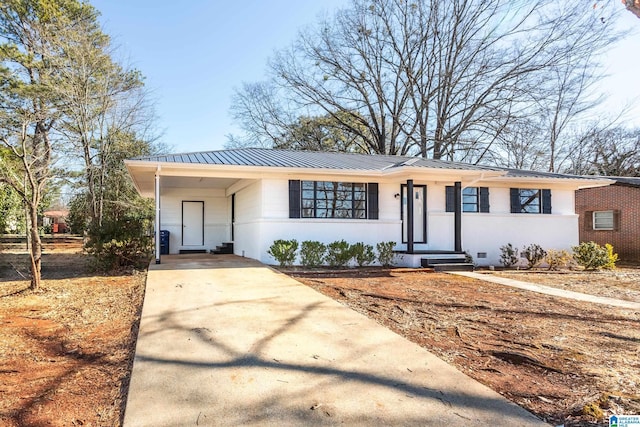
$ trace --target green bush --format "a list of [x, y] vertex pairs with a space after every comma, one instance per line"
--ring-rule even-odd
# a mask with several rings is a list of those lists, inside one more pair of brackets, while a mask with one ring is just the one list
[[541, 263], [544, 259], [546, 255], [546, 251], [539, 245], [535, 244], [531, 244], [524, 247], [521, 251], [521, 256], [527, 260], [527, 268], [530, 269], [536, 266]]
[[88, 239], [85, 244], [85, 250], [92, 258], [90, 266], [94, 269], [100, 271], [110, 271], [120, 269], [124, 267], [132, 267], [136, 269], [143, 269], [147, 267], [153, 253], [153, 237], [151, 231], [153, 219], [146, 211], [132, 210], [131, 212], [118, 218], [105, 218], [101, 226], [92, 227], [88, 233]]
[[393, 241], [386, 242], [381, 242], [377, 243], [376, 248], [378, 252], [378, 261], [380, 265], [387, 268], [392, 266], [394, 258], [395, 258], [394, 249], [396, 243]]
[[322, 265], [324, 260], [325, 254], [327, 249], [326, 245], [320, 242], [316, 241], [303, 241], [301, 245], [300, 255], [301, 259], [301, 264], [306, 267], [316, 267]]
[[359, 267], [362, 267], [370, 264], [374, 262], [376, 258], [373, 248], [373, 246], [359, 242], [351, 246], [352, 255]]
[[296, 256], [296, 252], [298, 248], [298, 241], [294, 239], [288, 240], [279, 239], [275, 240], [268, 250], [267, 253], [279, 262], [280, 266], [291, 266], [295, 260]]
[[545, 260], [548, 265], [549, 270], [558, 270], [567, 267], [571, 259], [571, 255], [568, 251], [564, 250], [557, 250], [549, 249], [545, 257]]
[[518, 253], [518, 248], [512, 247], [514, 246], [510, 243], [507, 244], [500, 247], [501, 254], [500, 261], [503, 266], [508, 268], [512, 267], [517, 264], [519, 260]]
[[340, 240], [331, 243], [327, 245], [327, 253], [325, 259], [329, 266], [334, 267], [342, 267], [346, 266], [353, 257], [353, 254], [351, 249], [351, 245], [344, 240]]
[[584, 242], [577, 246], [572, 247], [573, 251], [573, 257], [576, 262], [587, 270], [597, 270], [602, 268], [611, 269], [615, 268], [615, 263], [618, 259], [618, 255], [613, 253], [613, 245], [607, 244], [603, 247], [592, 241], [589, 242]]
[[86, 248], [88, 254], [94, 256], [91, 265], [94, 269], [104, 271], [110, 271], [119, 269], [125, 267], [132, 267], [142, 269], [146, 267], [153, 253], [152, 244], [152, 239], [150, 238], [128, 238], [124, 240], [116, 240], [116, 239], [96, 245], [88, 245]]

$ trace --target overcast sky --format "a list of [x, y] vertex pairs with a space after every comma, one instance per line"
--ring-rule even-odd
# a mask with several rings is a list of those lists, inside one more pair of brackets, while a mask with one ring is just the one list
[[[174, 153], [222, 149], [228, 133], [239, 133], [228, 114], [234, 87], [239, 87], [243, 81], [254, 82], [263, 79], [267, 59], [275, 49], [284, 47], [292, 42], [300, 28], [316, 22], [319, 15], [332, 12], [337, 8], [349, 4], [348, 0], [272, 0], [264, 1], [252, 0], [186, 0], [180, 3], [163, 0], [90, 0], [100, 12], [104, 30], [111, 35], [131, 64], [146, 76], [146, 83], [156, 100], [160, 127], [164, 132], [162, 141], [171, 146]], [[602, 81], [602, 90], [610, 93], [610, 99], [604, 107], [602, 114], [615, 110], [625, 103], [634, 103], [635, 107], [629, 114], [627, 122], [640, 127], [640, 84], [638, 78], [640, 71], [640, 19], [623, 10], [620, 21], [621, 26], [636, 31], [611, 49], [606, 59], [610, 76]], [[619, 1], [610, 0], [618, 7], [623, 8]]]

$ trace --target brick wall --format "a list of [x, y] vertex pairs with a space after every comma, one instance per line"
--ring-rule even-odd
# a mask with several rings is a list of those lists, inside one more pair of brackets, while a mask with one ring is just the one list
[[[611, 186], [578, 190], [576, 194], [576, 211], [579, 215], [579, 237], [581, 242], [593, 241], [601, 245], [608, 243], [613, 244], [615, 252], [619, 254], [620, 259], [626, 261], [640, 261], [640, 187], [629, 186], [620, 184], [615, 184]], [[617, 223], [614, 230], [593, 230], [590, 218], [585, 218], [590, 211], [606, 211], [609, 210], [616, 211]]]

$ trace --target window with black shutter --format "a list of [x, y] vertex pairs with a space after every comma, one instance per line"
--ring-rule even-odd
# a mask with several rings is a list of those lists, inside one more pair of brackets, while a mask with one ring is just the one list
[[378, 183], [357, 183], [326, 181], [311, 181], [289, 180], [289, 218], [329, 218], [352, 219], [378, 219], [379, 214], [378, 195]]
[[551, 205], [551, 190], [547, 189], [526, 189], [510, 188], [511, 212], [514, 213], [551, 214], [552, 210]]
[[[467, 187], [462, 190], [462, 211], [467, 213], [470, 212], [478, 212], [489, 213], [489, 189], [486, 187]], [[446, 212], [455, 212], [455, 191], [453, 186], [448, 186], [445, 188], [446, 194]]]

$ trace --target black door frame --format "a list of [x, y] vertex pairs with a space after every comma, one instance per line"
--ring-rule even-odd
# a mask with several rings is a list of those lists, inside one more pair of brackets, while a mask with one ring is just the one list
[[[407, 210], [407, 238], [405, 241], [404, 230], [404, 222], [401, 226], [401, 235], [402, 243], [414, 243], [423, 244], [427, 243], [427, 185], [414, 185], [408, 182], [407, 184], [401, 184], [401, 189], [400, 193], [401, 201], [400, 205], [401, 211], [401, 221], [404, 221], [404, 204], [402, 200], [402, 197], [404, 193], [404, 189], [407, 188], [407, 197], [409, 197], [408, 187], [413, 189], [418, 188], [423, 188], [423, 216], [422, 220], [423, 226], [423, 234], [420, 239], [415, 239], [415, 234], [411, 242], [410, 241], [409, 236], [410, 232], [413, 236], [413, 221], [414, 219], [412, 210]], [[413, 204], [408, 201], [407, 206], [411, 205], [413, 208]], [[413, 251], [413, 248], [408, 248], [408, 250]]]

